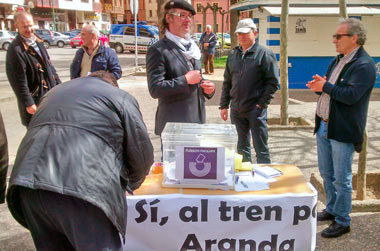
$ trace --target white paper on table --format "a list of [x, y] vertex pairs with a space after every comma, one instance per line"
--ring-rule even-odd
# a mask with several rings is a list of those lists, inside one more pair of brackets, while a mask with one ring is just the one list
[[253, 176], [251, 172], [239, 172], [235, 173], [235, 191], [239, 192], [244, 191], [253, 191], [264, 190], [269, 189], [269, 183], [270, 181], [264, 177], [260, 175], [254, 175]]
[[258, 173], [259, 174], [267, 178], [272, 178], [280, 176], [283, 174], [280, 170], [267, 166], [265, 166], [253, 165], [253, 169], [256, 174]]

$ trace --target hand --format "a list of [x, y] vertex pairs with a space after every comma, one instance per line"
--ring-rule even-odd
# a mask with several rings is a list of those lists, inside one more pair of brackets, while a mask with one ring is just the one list
[[209, 95], [213, 93], [215, 89], [215, 84], [212, 82], [207, 80], [203, 80], [201, 84], [200, 85], [200, 86], [203, 90], [204, 93]]
[[209, 43], [204, 43], [204, 47], [208, 47], [209, 45]]
[[194, 70], [187, 72], [185, 75], [185, 77], [189, 85], [198, 84], [202, 79], [201, 72], [198, 70]]
[[37, 108], [37, 107], [34, 103], [33, 105], [26, 107], [26, 111], [30, 114], [32, 115], [36, 112]]
[[326, 77], [322, 77], [317, 74], [313, 76], [313, 80], [312, 81], [308, 81], [308, 84], [306, 86], [312, 90], [310, 91], [317, 92], [322, 92], [323, 88], [324, 85], [326, 81]]
[[262, 109], [262, 107], [258, 104], [256, 104], [256, 107], [260, 109]]
[[220, 111], [220, 115], [222, 120], [227, 121], [228, 117], [228, 109], [221, 109]]

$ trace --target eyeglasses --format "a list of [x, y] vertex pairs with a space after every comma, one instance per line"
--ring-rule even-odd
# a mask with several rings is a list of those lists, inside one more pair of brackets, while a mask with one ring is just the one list
[[187, 19], [185, 18], [189, 18], [191, 20], [193, 16], [194, 15], [189, 14], [179, 13], [170, 13], [171, 15], [180, 17], [180, 19], [185, 20]]
[[333, 37], [333, 39], [337, 39], [338, 40], [344, 36], [354, 36], [351, 34], [335, 34], [331, 37]]

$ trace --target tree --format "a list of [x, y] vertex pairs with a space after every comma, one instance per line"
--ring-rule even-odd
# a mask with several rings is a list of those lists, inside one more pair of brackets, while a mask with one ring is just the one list
[[280, 35], [280, 72], [281, 94], [281, 108], [280, 125], [289, 125], [288, 110], [288, 99], [289, 95], [288, 86], [288, 53], [287, 49], [288, 37], [288, 24], [289, 4], [289, 0], [282, 0], [282, 4], [280, 30], [281, 30]]
[[[233, 48], [237, 46], [238, 44], [237, 38], [234, 34], [239, 18], [239, 12], [236, 10], [231, 10], [230, 15], [230, 25], [231, 43], [231, 48]], [[230, 6], [237, 3], [239, 1], [237, 0], [230, 0]]]
[[[160, 24], [163, 12], [162, 9], [163, 11], [163, 6], [166, 1], [167, 0], [157, 0], [157, 10], [158, 24]], [[162, 35], [161, 32], [159, 34], [161, 40]]]

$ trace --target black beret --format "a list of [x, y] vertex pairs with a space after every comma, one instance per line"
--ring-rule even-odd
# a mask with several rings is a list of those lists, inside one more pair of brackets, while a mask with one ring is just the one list
[[191, 12], [192, 15], [195, 15], [196, 13], [192, 5], [187, 2], [188, 1], [180, 0], [170, 0], [165, 6], [165, 10], [173, 9], [174, 8], [183, 9]]

